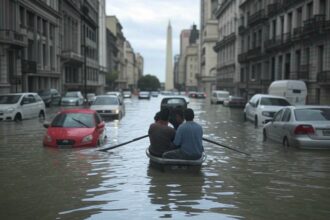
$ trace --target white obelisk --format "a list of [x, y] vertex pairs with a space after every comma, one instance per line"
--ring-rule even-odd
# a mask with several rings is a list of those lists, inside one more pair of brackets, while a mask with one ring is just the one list
[[169, 91], [174, 89], [174, 84], [173, 67], [173, 63], [172, 58], [173, 54], [172, 49], [172, 29], [170, 21], [167, 30], [166, 55], [166, 73], [165, 90]]

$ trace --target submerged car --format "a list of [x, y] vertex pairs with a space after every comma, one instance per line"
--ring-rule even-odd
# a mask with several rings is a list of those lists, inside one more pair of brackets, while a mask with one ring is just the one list
[[330, 149], [330, 106], [298, 106], [300, 107], [291, 106], [282, 109], [276, 113], [273, 119], [264, 126], [263, 130], [263, 134], [264, 140], [270, 139], [277, 142], [281, 143], [285, 146], [290, 146], [297, 147], [303, 149]]
[[124, 91], [123, 94], [123, 98], [131, 98], [132, 96], [132, 92], [130, 91]]
[[139, 95], [138, 98], [141, 99], [148, 99], [149, 100], [151, 96], [151, 93], [147, 91], [142, 91], [138, 93], [140, 94]]
[[244, 107], [246, 103], [244, 98], [236, 96], [230, 96], [224, 100], [223, 103], [224, 106], [233, 107], [244, 108]]
[[61, 96], [59, 92], [55, 89], [46, 89], [38, 91], [38, 95], [41, 97], [44, 102], [46, 106], [46, 107], [50, 107], [52, 105], [60, 105], [61, 100]]
[[90, 107], [92, 109], [96, 111], [104, 118], [114, 118], [121, 119], [125, 113], [125, 108], [124, 104], [117, 96], [113, 95], [102, 95], [96, 97], [95, 100]]
[[65, 106], [66, 105], [76, 106], [83, 105], [84, 101], [84, 98], [81, 92], [79, 91], [69, 91], [71, 92], [67, 92], [62, 98], [61, 101], [61, 105]]
[[250, 99], [248, 103], [246, 103], [244, 110], [244, 120], [248, 120], [253, 122], [256, 128], [260, 125], [265, 124], [268, 120], [272, 119], [274, 115], [276, 112], [284, 107], [289, 106], [291, 105], [287, 99], [283, 97], [279, 96], [275, 96], [263, 94], [256, 94]]
[[104, 122], [96, 111], [88, 109], [70, 109], [59, 112], [55, 117], [51, 123], [44, 123], [44, 127], [48, 129], [44, 137], [43, 144], [46, 147], [66, 148], [89, 147], [94, 147], [101, 146], [105, 141], [106, 137], [105, 126]]
[[13, 93], [9, 94], [0, 94], [0, 121], [7, 120], [11, 120], [20, 121], [24, 119], [32, 118], [37, 117], [44, 119], [46, 111], [45, 110], [45, 105], [43, 101], [37, 93]]

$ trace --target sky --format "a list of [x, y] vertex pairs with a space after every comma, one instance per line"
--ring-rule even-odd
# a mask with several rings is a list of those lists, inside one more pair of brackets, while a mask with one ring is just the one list
[[126, 38], [131, 44], [135, 53], [140, 53], [144, 58], [144, 75], [148, 74], [155, 75], [161, 82], [165, 82], [165, 68], [166, 46], [166, 32], [169, 21], [171, 22], [173, 39], [173, 56], [179, 54], [180, 42], [180, 32], [184, 29], [190, 29], [193, 24], [196, 24], [199, 29], [200, 17], [199, 19], [200, 11], [200, 0], [106, 0], [106, 15], [115, 15], [119, 20], [123, 27], [123, 31]]

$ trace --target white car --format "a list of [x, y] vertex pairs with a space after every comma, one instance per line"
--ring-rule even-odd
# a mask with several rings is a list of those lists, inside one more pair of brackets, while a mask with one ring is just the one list
[[227, 98], [229, 98], [230, 95], [228, 91], [220, 90], [214, 90], [216, 91], [212, 91], [211, 100], [211, 104], [223, 103]]
[[248, 120], [253, 122], [256, 128], [257, 126], [267, 123], [269, 120], [273, 119], [274, 114], [281, 109], [286, 106], [290, 106], [291, 105], [287, 99], [283, 97], [263, 94], [255, 94], [249, 101], [245, 106], [244, 111], [244, 120]]
[[81, 92], [79, 91], [70, 91], [66, 93], [65, 96], [62, 97], [61, 101], [61, 105], [64, 106], [76, 106], [83, 105], [84, 101], [84, 98]]
[[90, 107], [90, 109], [94, 110], [99, 113], [102, 117], [103, 118], [113, 118], [120, 119], [124, 116], [125, 112], [125, 109], [124, 102], [120, 100], [120, 98], [115, 95], [101, 95], [96, 97], [94, 101]]
[[40, 96], [36, 93], [12, 93], [10, 94], [4, 94], [0, 95], [0, 121], [7, 120], [12, 120], [19, 121], [30, 118], [39, 117], [43, 119], [45, 118], [45, 105], [43, 101]]
[[286, 107], [277, 112], [272, 120], [265, 125], [263, 129], [263, 137], [266, 142], [267, 138], [280, 143], [287, 147], [290, 146], [297, 147], [303, 149], [330, 149], [330, 106], [292, 106]]

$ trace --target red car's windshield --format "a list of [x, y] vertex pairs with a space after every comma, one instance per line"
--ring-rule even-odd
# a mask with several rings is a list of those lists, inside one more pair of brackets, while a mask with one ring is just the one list
[[54, 119], [51, 125], [53, 127], [76, 128], [88, 128], [95, 127], [95, 123], [94, 116], [93, 114], [79, 113], [60, 113], [62, 114], [58, 114]]

